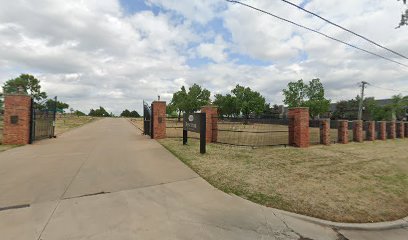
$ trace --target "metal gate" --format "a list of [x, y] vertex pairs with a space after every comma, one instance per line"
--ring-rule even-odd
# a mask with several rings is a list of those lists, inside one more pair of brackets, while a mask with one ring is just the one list
[[55, 125], [57, 106], [56, 107], [57, 98], [55, 97], [53, 106], [47, 106], [47, 104], [42, 103], [36, 103], [32, 101], [31, 114], [30, 138], [30, 143], [35, 142], [33, 141], [49, 138], [55, 137]]
[[153, 112], [151, 108], [147, 102], [143, 101], [143, 112], [144, 126], [144, 130], [143, 134], [146, 135], [152, 136], [153, 129], [152, 128], [152, 112]]

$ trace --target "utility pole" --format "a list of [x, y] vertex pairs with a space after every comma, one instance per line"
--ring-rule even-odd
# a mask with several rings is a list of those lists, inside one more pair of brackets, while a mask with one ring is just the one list
[[368, 83], [369, 82], [362, 81], [361, 84], [361, 96], [360, 100], [359, 105], [358, 120], [362, 120], [362, 113], [363, 107], [364, 93], [365, 87]]

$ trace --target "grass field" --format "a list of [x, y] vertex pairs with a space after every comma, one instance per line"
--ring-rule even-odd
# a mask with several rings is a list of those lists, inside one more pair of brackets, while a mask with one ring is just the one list
[[182, 145], [181, 139], [164, 139], [159, 142], [167, 148], [214, 186], [226, 192], [235, 194], [255, 202], [268, 206], [324, 219], [342, 222], [374, 222], [399, 219], [408, 215], [408, 139], [359, 143], [353, 143], [345, 145], [338, 144], [330, 146], [316, 146], [306, 149], [275, 147], [252, 148], [248, 147], [239, 147], [217, 144], [207, 144], [207, 154], [203, 155], [199, 154], [199, 145], [197, 140], [191, 139], [186, 147]]

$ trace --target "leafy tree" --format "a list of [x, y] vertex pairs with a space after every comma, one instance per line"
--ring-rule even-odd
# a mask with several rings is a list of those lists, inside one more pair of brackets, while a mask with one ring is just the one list
[[123, 111], [122, 112], [120, 115], [120, 117], [129, 117], [130, 115], [130, 111], [127, 109], [126, 109]]
[[[396, 28], [399, 28], [403, 26], [408, 25], [408, 9], [406, 9], [405, 12], [403, 12], [401, 16], [401, 20], [399, 24]], [[407, 1], [406, 0], [402, 0], [404, 5], [405, 4], [406, 4]], [[397, 0], [399, 1], [401, 0]]]
[[325, 99], [325, 93], [324, 88], [322, 84], [319, 79], [313, 79], [306, 88], [306, 93], [308, 97], [308, 100], [303, 104], [307, 107], [309, 107], [309, 113], [312, 118], [314, 118], [328, 111], [330, 106], [330, 100]]
[[288, 84], [288, 88], [283, 90], [284, 98], [285, 96], [284, 102], [289, 108], [298, 107], [304, 107], [305, 98], [307, 93], [307, 87], [303, 81], [304, 80], [299, 80], [296, 82], [289, 82]]
[[19, 87], [21, 87], [25, 93], [26, 93], [33, 97], [37, 102], [47, 98], [47, 94], [46, 93], [41, 91], [41, 88], [40, 81], [33, 76], [28, 74], [22, 74], [17, 78], [6, 81], [4, 85], [3, 86], [4, 93], [13, 93], [17, 92]]
[[252, 90], [248, 87], [244, 87], [239, 85], [235, 85], [237, 86], [231, 91], [234, 96], [236, 99], [236, 103], [238, 107], [239, 111], [245, 118], [250, 118], [248, 117], [252, 114], [256, 115], [260, 115], [263, 111], [265, 107], [265, 98], [258, 92]]
[[86, 114], [78, 110], [77, 110], [73, 113], [77, 116], [86, 116]]
[[178, 111], [179, 115], [179, 121], [182, 112], [190, 113], [194, 112], [198, 110], [202, 107], [210, 103], [210, 91], [207, 90], [196, 84], [195, 84], [189, 88], [188, 93], [183, 85], [180, 90], [173, 94], [173, 97], [171, 101], [171, 105]]
[[3, 93], [0, 92], [0, 115], [3, 111], [4, 105], [4, 97]]
[[137, 111], [133, 110], [134, 111], [128, 111], [130, 110], [126, 109], [120, 114], [120, 117], [132, 117], [137, 118], [135, 117], [140, 117], [139, 113]]
[[214, 99], [213, 104], [218, 106], [220, 116], [225, 116], [230, 117], [239, 115], [240, 111], [237, 101], [236, 97], [231, 95], [232, 94], [226, 94], [225, 96], [220, 94], [216, 94], [215, 97], [215, 101]]
[[325, 113], [329, 110], [330, 104], [330, 100], [325, 98], [325, 91], [320, 79], [316, 78], [309, 82], [309, 84], [305, 84], [302, 79], [295, 82], [288, 83], [288, 88], [283, 90], [284, 98], [284, 103], [290, 107], [288, 108], [297, 107], [308, 107], [310, 116], [313, 118], [317, 117], [321, 114]]
[[408, 105], [408, 96], [403, 97], [402, 95], [393, 95], [391, 99], [391, 104], [388, 106], [391, 110], [392, 120], [396, 120], [396, 119], [400, 120], [404, 118], [406, 114], [406, 108]]
[[[57, 110], [57, 111], [64, 112], [64, 109], [68, 109], [69, 108], [69, 104], [59, 101], [57, 101], [57, 106], [56, 104]], [[48, 110], [49, 109], [54, 109], [55, 100], [51, 99], [47, 100], [45, 104]]]
[[99, 108], [100, 109], [93, 110], [95, 109], [91, 109], [89, 114], [88, 114], [89, 116], [98, 117], [111, 117], [112, 115], [107, 112], [101, 105]]

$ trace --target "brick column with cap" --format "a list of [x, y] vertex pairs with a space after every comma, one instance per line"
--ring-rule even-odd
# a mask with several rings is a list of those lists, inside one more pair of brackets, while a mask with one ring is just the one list
[[405, 138], [405, 123], [403, 122], [397, 122], [397, 138]]
[[375, 122], [373, 121], [370, 121], [366, 122], [366, 140], [369, 141], [374, 141], [376, 139]]
[[353, 123], [353, 141], [358, 142], [363, 142], [363, 121], [361, 120], [355, 120]]
[[6, 94], [4, 100], [4, 116], [3, 139], [3, 144], [8, 145], [22, 145], [30, 143], [30, 133], [31, 111], [31, 97], [25, 94]]
[[379, 128], [379, 134], [378, 132], [379, 136], [379, 140], [386, 140], [387, 138], [386, 123], [385, 121], [380, 121], [378, 122]]
[[302, 148], [306, 148], [309, 147], [310, 143], [309, 134], [309, 109], [307, 108], [291, 108], [288, 113], [289, 121], [289, 145]]
[[152, 137], [154, 139], [161, 139], [166, 138], [166, 102], [164, 101], [154, 101], [151, 106], [152, 114], [152, 132], [153, 130]]
[[347, 144], [349, 142], [348, 133], [348, 120], [338, 120], [338, 143], [345, 144]]
[[204, 106], [201, 108], [201, 112], [206, 114], [206, 142], [209, 143], [213, 142], [217, 142], [218, 132], [218, 106], [209, 105], [208, 106]]
[[320, 121], [320, 144], [326, 145], [330, 145], [330, 119], [324, 119]]
[[394, 121], [390, 121], [392, 122], [387, 122], [387, 133], [388, 139], [395, 139], [396, 137], [396, 122]]

